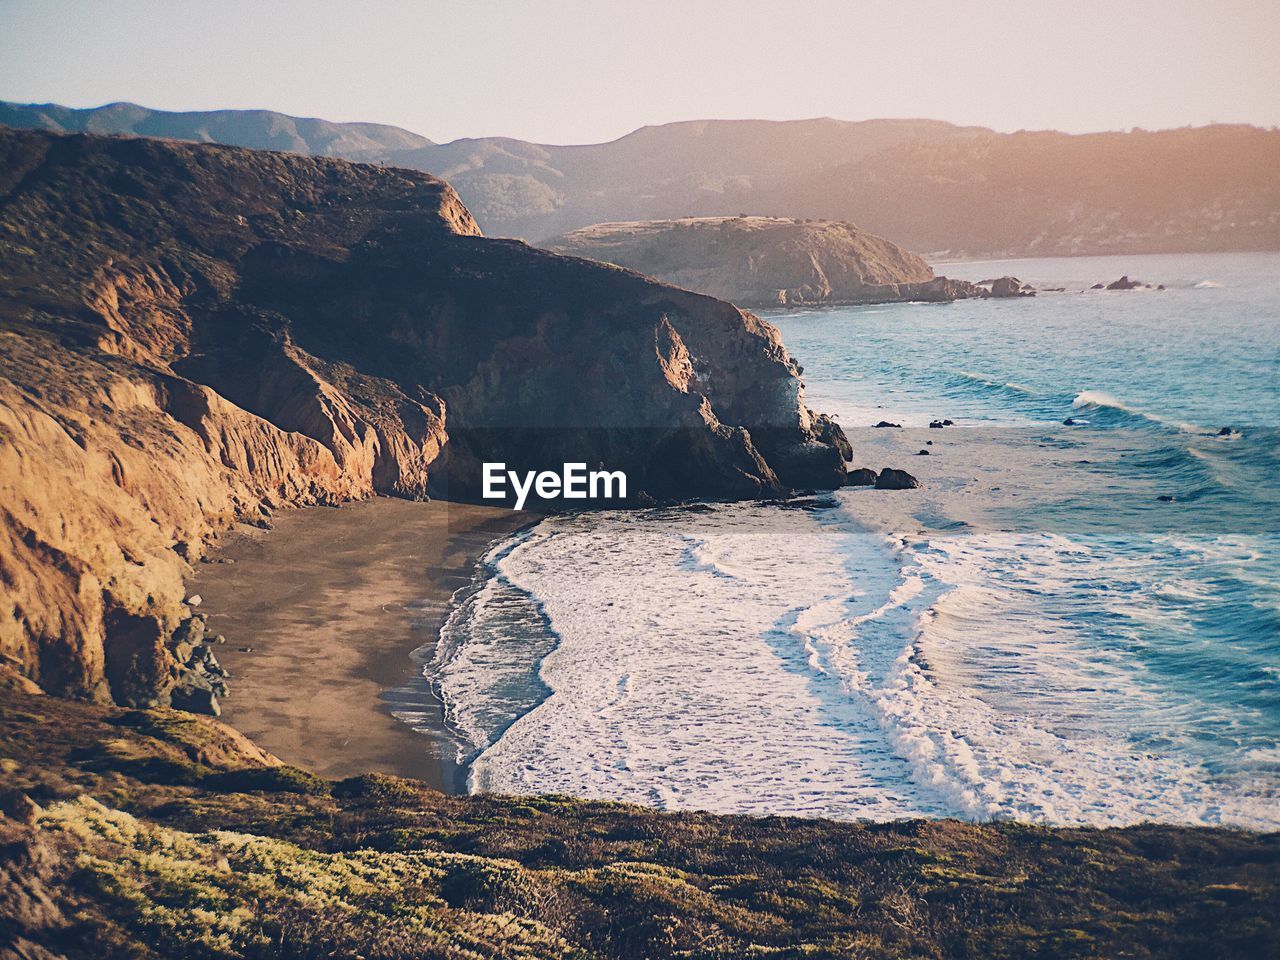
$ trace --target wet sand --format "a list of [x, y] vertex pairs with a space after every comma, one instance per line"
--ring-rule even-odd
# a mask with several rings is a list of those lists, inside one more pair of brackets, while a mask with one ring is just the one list
[[[317, 508], [281, 513], [270, 532], [244, 528], [228, 536], [210, 563], [200, 564], [188, 590], [201, 595], [210, 633], [227, 636], [215, 653], [232, 675], [221, 718], [288, 763], [334, 778], [375, 771], [420, 779], [451, 793], [465, 789], [465, 772], [454, 763], [454, 742], [444, 726], [440, 703], [421, 674], [420, 647], [433, 647], [453, 592], [472, 581], [476, 561], [489, 545], [533, 519], [505, 508], [441, 502], [422, 503], [380, 498], [339, 508]], [[392, 710], [414, 713], [414, 727], [393, 717]]]

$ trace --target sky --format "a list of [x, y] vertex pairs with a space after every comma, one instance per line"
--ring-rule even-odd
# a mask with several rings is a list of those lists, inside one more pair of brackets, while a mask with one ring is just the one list
[[1228, 122], [1280, 125], [1280, 4], [1277, 0], [1020, 0], [781, 0], [467, 0], [333, 1], [0, 0], [0, 99], [84, 107], [123, 100], [168, 110], [267, 108], [295, 115], [396, 124], [438, 141], [499, 134], [549, 144], [611, 140], [645, 124], [707, 118], [924, 117], [1005, 130], [1052, 128], [1074, 132]]

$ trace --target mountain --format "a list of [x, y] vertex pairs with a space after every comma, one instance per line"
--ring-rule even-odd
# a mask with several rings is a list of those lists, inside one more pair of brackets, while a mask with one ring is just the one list
[[498, 136], [437, 144], [393, 128], [305, 121], [257, 111], [175, 114], [122, 104], [82, 112], [50, 105], [0, 104], [0, 122], [13, 126], [211, 140], [384, 162], [432, 173], [451, 182], [487, 234], [540, 240], [601, 222], [672, 219], [745, 214], [843, 220], [917, 251], [961, 257], [1265, 249], [1280, 249], [1280, 131], [1238, 125], [1074, 135], [1050, 132], [1004, 133], [928, 120], [692, 121], [645, 127], [609, 143], [575, 146], [542, 145]]
[[972, 285], [935, 277], [929, 265], [921, 258], [884, 239], [844, 222], [753, 217], [709, 217], [674, 220], [596, 224], [544, 242], [543, 247], [554, 252], [599, 260], [630, 268], [673, 284], [749, 307], [828, 303], [865, 303], [985, 295]]
[[794, 182], [772, 201], [797, 216], [817, 216], [833, 209], [912, 249], [960, 255], [1051, 255], [1280, 249], [1280, 131], [1243, 126], [1214, 126], [1164, 131], [1070, 135], [1052, 132], [988, 133], [964, 139], [903, 142], [859, 160], [814, 173]]
[[743, 213], [791, 215], [772, 203], [792, 182], [834, 165], [866, 157], [901, 142], [969, 137], [978, 131], [928, 120], [878, 120], [852, 123], [828, 119], [794, 121], [696, 121], [645, 127], [609, 143], [578, 146], [548, 146], [503, 139], [462, 140], [398, 154], [389, 161], [431, 171], [449, 180], [471, 201], [481, 222], [492, 232], [538, 239], [598, 222], [731, 215]]
[[772, 327], [726, 303], [669, 287], [628, 271], [484, 237], [450, 186], [424, 173], [215, 145], [0, 130], [0, 651], [0, 656], [48, 691], [141, 706], [208, 696], [178, 655], [193, 621], [181, 583], [215, 534], [237, 520], [263, 524], [279, 506], [338, 502], [373, 495], [479, 497], [481, 463], [499, 460], [522, 473], [581, 461], [626, 473], [630, 504], [688, 497], [753, 498], [842, 484], [847, 443], [836, 425], [806, 409], [797, 369]]
[[153, 110], [130, 103], [115, 103], [96, 108], [74, 109], [54, 104], [20, 105], [0, 101], [0, 125], [53, 132], [131, 135], [219, 143], [256, 149], [284, 151], [313, 156], [331, 156], [360, 161], [376, 161], [391, 153], [430, 146], [432, 141], [397, 127], [370, 123], [336, 123], [320, 119], [300, 118], [265, 110], [232, 110], [173, 112]]

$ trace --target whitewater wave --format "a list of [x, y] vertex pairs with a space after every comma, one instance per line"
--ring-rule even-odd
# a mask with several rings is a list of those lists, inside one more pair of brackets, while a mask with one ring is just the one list
[[1086, 390], [1078, 393], [1072, 401], [1072, 409], [1089, 411], [1110, 412], [1133, 421], [1139, 421], [1187, 433], [1199, 433], [1205, 431], [1203, 427], [1192, 423], [1164, 417], [1124, 402], [1108, 392], [1099, 390]]
[[555, 648], [556, 640], [537, 601], [500, 574], [501, 563], [508, 555], [522, 549], [531, 532], [525, 530], [491, 549], [482, 559], [475, 581], [454, 594], [450, 612], [442, 627], [434, 654], [423, 670], [444, 708], [445, 722], [458, 736], [457, 761], [465, 764], [496, 741], [513, 722], [532, 709], [550, 692], [537, 676], [541, 660]]
[[[1152, 570], [1128, 569], [1107, 551], [1059, 537], [968, 534], [902, 543], [861, 527], [845, 510], [806, 512], [727, 504], [672, 524], [648, 522], [645, 512], [550, 518], [495, 563], [503, 579], [536, 599], [558, 644], [539, 661], [538, 676], [548, 692], [475, 758], [470, 788], [509, 793], [556, 792], [722, 812], [862, 818], [928, 815], [1110, 825], [1146, 820], [1280, 826], [1274, 777], [1259, 794], [1221, 782], [1186, 744], [1196, 723], [1213, 711], [1143, 680], [1131, 657], [1146, 617], [1159, 616], [1140, 585]], [[1172, 575], [1155, 592], [1182, 611], [1212, 600]], [[1119, 624], [1109, 645], [1082, 627], [1084, 617]]]

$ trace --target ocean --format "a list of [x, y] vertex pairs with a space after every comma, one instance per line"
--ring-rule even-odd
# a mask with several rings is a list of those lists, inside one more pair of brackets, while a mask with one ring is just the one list
[[[1035, 298], [784, 311], [767, 315], [803, 368], [809, 407], [837, 415], [855, 448], [855, 466], [906, 468], [924, 484], [912, 492], [849, 488], [781, 504], [744, 503], [553, 516], [490, 550], [476, 583], [458, 595], [427, 675], [441, 695], [474, 791], [571, 794], [714, 812], [882, 819], [924, 815], [1106, 826], [1151, 821], [1280, 829], [1280, 254], [1228, 254], [1056, 259], [940, 264], [937, 272], [972, 280], [1011, 274], [1048, 291]], [[1124, 274], [1167, 288], [1114, 292], [1087, 289]]]

